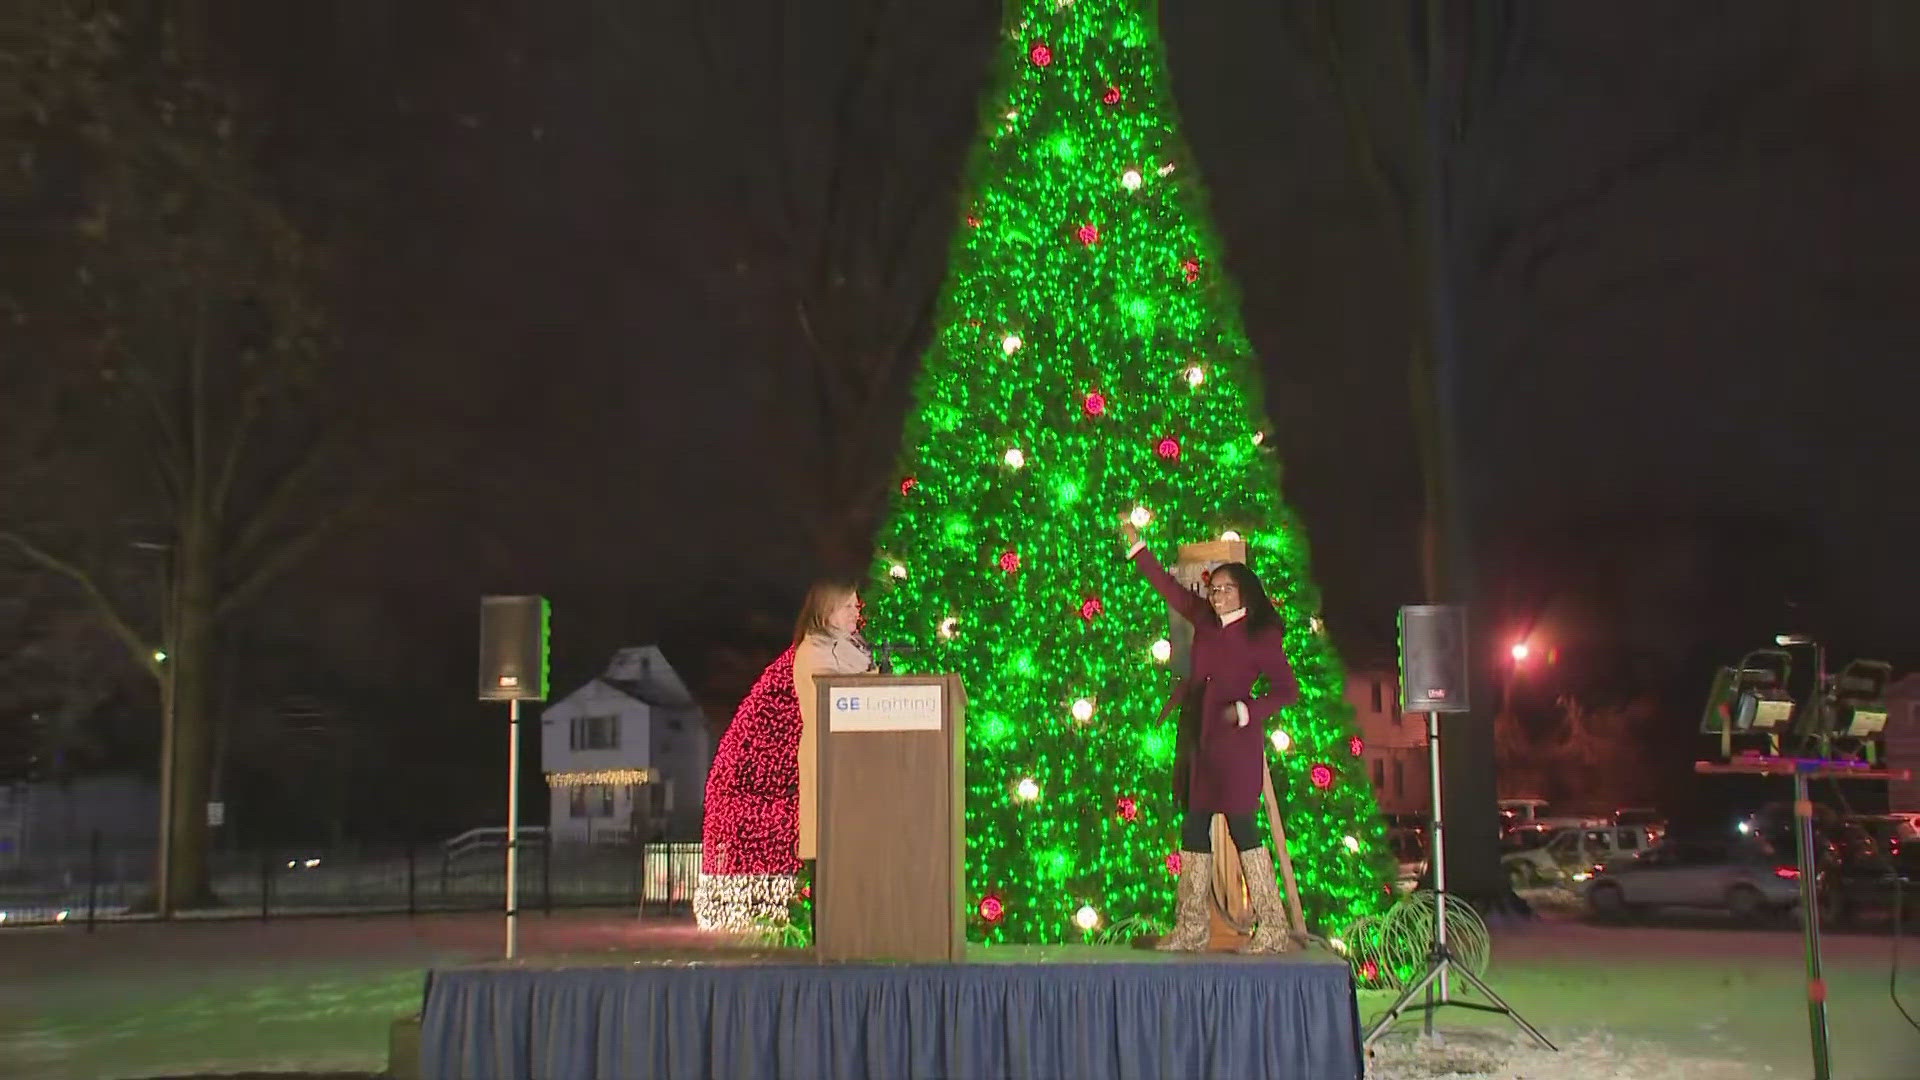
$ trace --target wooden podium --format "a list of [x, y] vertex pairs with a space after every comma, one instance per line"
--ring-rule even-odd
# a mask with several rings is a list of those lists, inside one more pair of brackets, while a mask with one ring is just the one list
[[821, 960], [873, 960], [958, 963], [964, 955], [964, 696], [958, 675], [815, 675], [814, 682], [822, 728], [817, 741], [818, 830], [815, 875], [815, 948]]

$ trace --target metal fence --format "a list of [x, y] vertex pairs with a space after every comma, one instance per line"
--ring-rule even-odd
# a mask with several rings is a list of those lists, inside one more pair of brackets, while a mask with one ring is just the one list
[[[217, 905], [175, 912], [181, 918], [249, 917], [263, 919], [326, 914], [505, 910], [505, 850], [497, 835], [489, 842], [468, 837], [458, 844], [355, 843], [335, 845], [289, 844], [211, 853], [209, 878]], [[690, 908], [701, 864], [699, 843], [633, 843], [617, 836], [592, 843], [548, 843], [542, 830], [522, 837], [518, 870], [519, 906], [522, 911], [589, 906], [634, 906], [653, 913]], [[155, 860], [151, 849], [110, 849], [94, 834], [84, 852], [20, 865], [0, 878], [0, 927], [150, 919]]]

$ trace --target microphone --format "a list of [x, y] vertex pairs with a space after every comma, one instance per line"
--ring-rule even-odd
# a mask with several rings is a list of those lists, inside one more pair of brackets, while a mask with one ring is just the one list
[[875, 663], [880, 673], [887, 674], [892, 673], [893, 667], [892, 660], [895, 653], [912, 653], [917, 651], [914, 647], [901, 643], [893, 643], [889, 642], [879, 644], [875, 650]]

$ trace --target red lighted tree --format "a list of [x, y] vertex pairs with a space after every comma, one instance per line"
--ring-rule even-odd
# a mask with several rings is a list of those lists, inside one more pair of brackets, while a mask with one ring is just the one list
[[789, 647], [764, 670], [739, 708], [719, 743], [707, 782], [703, 825], [702, 872], [694, 903], [699, 925], [711, 929], [747, 929], [759, 918], [784, 918], [800, 866], [796, 855], [798, 778], [797, 759], [802, 717], [793, 680], [793, 648]]

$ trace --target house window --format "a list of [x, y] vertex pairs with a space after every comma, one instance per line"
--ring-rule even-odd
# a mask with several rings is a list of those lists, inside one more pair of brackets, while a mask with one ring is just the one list
[[614, 817], [614, 788], [610, 785], [578, 785], [571, 788], [569, 814], [577, 819], [608, 818]]
[[1377, 714], [1383, 711], [1383, 686], [1381, 680], [1372, 680], [1370, 684], [1371, 696], [1371, 711]]
[[1404, 794], [1404, 761], [1397, 757], [1393, 763], [1393, 792], [1396, 797]]
[[1385, 780], [1384, 761], [1376, 757], [1372, 762], [1372, 774], [1373, 784], [1377, 791], [1385, 788]]
[[570, 747], [574, 750], [619, 750], [619, 717], [610, 715], [577, 717], [572, 720]]

